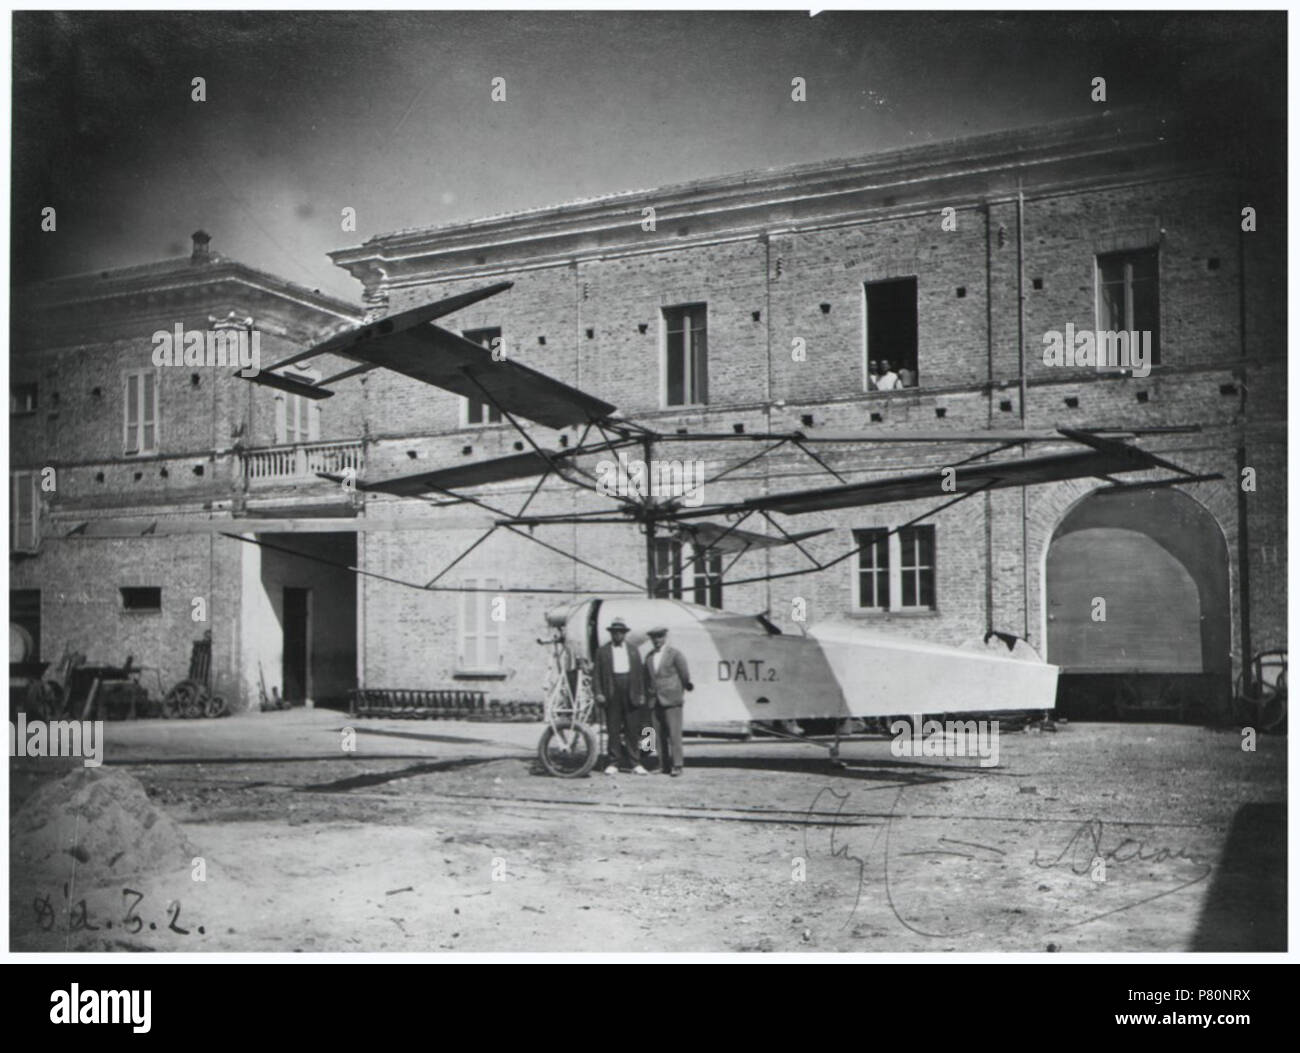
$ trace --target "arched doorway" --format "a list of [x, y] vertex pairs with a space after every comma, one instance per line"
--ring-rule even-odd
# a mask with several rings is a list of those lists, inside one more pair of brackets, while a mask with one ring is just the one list
[[1191, 497], [1170, 488], [1095, 492], [1074, 505], [1054, 532], [1046, 560], [1047, 660], [1062, 668], [1058, 707], [1064, 715], [1105, 718], [1138, 714], [1147, 719], [1180, 719], [1206, 716], [1229, 704], [1231, 687], [1231, 615], [1227, 542], [1212, 515]]

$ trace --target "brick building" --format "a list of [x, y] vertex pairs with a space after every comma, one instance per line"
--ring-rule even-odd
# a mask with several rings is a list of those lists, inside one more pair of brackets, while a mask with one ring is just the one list
[[[439, 322], [483, 342], [499, 338], [509, 356], [616, 405], [620, 415], [664, 432], [851, 431], [888, 438], [902, 432], [1200, 425], [1199, 433], [1149, 434], [1139, 445], [1216, 481], [1114, 490], [1095, 478], [980, 494], [878, 543], [872, 537], [942, 503], [932, 500], [792, 517], [792, 529], [832, 528], [804, 546], [823, 562], [861, 545], [861, 554], [820, 573], [733, 586], [717, 582], [718, 564], [693, 561], [689, 543], [660, 538], [656, 571], [661, 591], [742, 612], [765, 611], [788, 632], [797, 600], [811, 621], [842, 617], [949, 643], [976, 639], [992, 628], [1026, 636], [1083, 694], [1114, 693], [1115, 676], [1138, 677], [1140, 695], [1180, 690], [1221, 706], [1244, 654], [1285, 645], [1286, 430], [1280, 187], [1151, 115], [1118, 115], [613, 196], [455, 225], [385, 234], [331, 256], [359, 280], [371, 311], [397, 310], [504, 279], [514, 288]], [[50, 322], [14, 351], [15, 392], [38, 384], [35, 414], [13, 416], [14, 469], [58, 468], [58, 490], [14, 507], [39, 510], [36, 552], [11, 560], [14, 590], [38, 590], [43, 651], [77, 633], [175, 669], [193, 634], [189, 604], [206, 590], [215, 640], [248, 704], [260, 676], [292, 695], [330, 696], [353, 680], [372, 687], [476, 686], [505, 699], [538, 698], [543, 655], [535, 643], [555, 594], [423, 592], [386, 579], [478, 588], [624, 589], [645, 579], [644, 546], [633, 525], [498, 530], [452, 567], [495, 518], [478, 506], [355, 494], [316, 479], [310, 469], [351, 464], [368, 480], [496, 457], [524, 448], [519, 435], [484, 406], [379, 370], [343, 384], [318, 412], [223, 374], [161, 370], [157, 454], [104, 452], [127, 420], [122, 375], [148, 356], [147, 333], [178, 318], [267, 322], [263, 357], [353, 319], [355, 310], [264, 276], [216, 282], [212, 263], [170, 267], [52, 283], [38, 297]], [[819, 446], [823, 467], [787, 445], [708, 486], [708, 503], [892, 473], [958, 464], [996, 444], [886, 443]], [[1044, 333], [1077, 330], [1150, 330], [1155, 358], [1149, 372], [1044, 363]], [[741, 441], [661, 443], [657, 458], [704, 460], [709, 475], [758, 451]], [[730, 579], [796, 570], [804, 556], [788, 547], [744, 555]], [[601, 499], [549, 482], [532, 498], [531, 511], [581, 511]], [[493, 508], [518, 509], [535, 482], [484, 487]], [[162, 611], [125, 610], [126, 591], [162, 586]], [[907, 385], [878, 391], [871, 364], [884, 359]], [[539, 444], [559, 449], [579, 434], [532, 428]], [[367, 570], [358, 578], [293, 556], [294, 551]], [[263, 550], [214, 534], [214, 526], [278, 544]], [[554, 547], [601, 565], [623, 581], [567, 558]], [[134, 288], [157, 280], [176, 301]]]
[[[355, 307], [211, 253], [207, 233], [197, 232], [190, 257], [46, 282], [16, 291], [11, 367], [10, 617], [29, 631], [43, 660], [57, 662], [67, 647], [98, 664], [120, 665], [128, 655], [151, 670], [143, 680], [154, 694], [187, 675], [192, 641], [213, 631], [213, 681], [237, 706], [258, 703], [259, 663], [268, 687], [281, 685], [285, 588], [313, 588], [320, 596], [351, 596], [351, 574], [319, 576], [317, 565], [243, 544], [221, 533], [264, 530], [308, 550], [339, 542], [337, 532], [325, 533], [333, 517], [351, 514], [351, 505], [309, 473], [352, 463], [362, 455], [355, 412], [325, 413], [233, 377], [234, 368], [201, 362], [156, 365], [154, 334], [227, 332], [258, 348], [265, 365], [361, 317]], [[342, 696], [352, 684], [350, 609], [318, 622], [315, 639], [288, 640], [312, 658], [315, 691]], [[300, 602], [305, 594], [289, 592], [288, 603]], [[340, 407], [359, 396], [345, 392]]]

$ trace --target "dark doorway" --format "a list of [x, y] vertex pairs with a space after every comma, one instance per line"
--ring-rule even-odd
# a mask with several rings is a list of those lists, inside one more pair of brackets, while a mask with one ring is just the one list
[[358, 596], [357, 577], [344, 568], [357, 565], [357, 533], [350, 531], [265, 533], [259, 536], [277, 547], [262, 550], [259, 576], [264, 596], [250, 596], [250, 610], [268, 610], [272, 617], [264, 630], [247, 634], [245, 665], [256, 676], [259, 662], [263, 665], [268, 692], [273, 688], [281, 697], [295, 701], [307, 699], [316, 707], [347, 709], [351, 691], [358, 686], [357, 614]]
[[310, 588], [285, 587], [283, 594], [283, 668], [284, 699], [290, 703], [301, 704], [307, 699], [309, 690], [308, 678], [310, 626]]

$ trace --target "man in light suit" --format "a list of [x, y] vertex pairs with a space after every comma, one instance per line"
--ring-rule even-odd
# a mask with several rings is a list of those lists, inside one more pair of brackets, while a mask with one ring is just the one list
[[649, 718], [645, 688], [645, 673], [639, 651], [625, 642], [629, 627], [622, 619], [616, 618], [606, 627], [612, 639], [596, 651], [593, 691], [596, 702], [604, 714], [609, 740], [610, 763], [605, 770], [606, 775], [616, 775], [621, 768], [630, 768], [634, 774], [650, 774], [639, 761], [641, 744]]
[[666, 645], [667, 628], [655, 626], [648, 634], [654, 647], [645, 657], [646, 698], [652, 704], [661, 761], [661, 772], [676, 777], [682, 774], [684, 760], [682, 738], [684, 691], [694, 691], [686, 659], [677, 649]]

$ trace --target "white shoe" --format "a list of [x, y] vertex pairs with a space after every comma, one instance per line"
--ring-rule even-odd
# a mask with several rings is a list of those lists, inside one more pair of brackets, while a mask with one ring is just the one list
[[639, 775], [648, 775], [649, 771], [645, 767], [638, 763], [633, 769], [633, 773]]
[[604, 775], [617, 775], [619, 771], [617, 765], [611, 764], [604, 769]]

